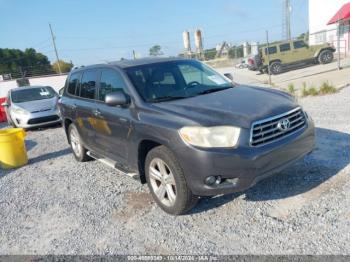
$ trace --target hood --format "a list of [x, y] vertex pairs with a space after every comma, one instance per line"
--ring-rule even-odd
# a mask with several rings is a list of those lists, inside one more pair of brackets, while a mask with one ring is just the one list
[[38, 112], [50, 109], [52, 109], [56, 106], [57, 102], [57, 97], [53, 97], [53, 98], [38, 100], [31, 101], [19, 103], [14, 103], [14, 105], [18, 106], [29, 112]]
[[171, 101], [152, 104], [157, 108], [164, 112], [173, 114], [176, 116], [192, 120], [194, 124], [210, 126], [217, 125], [233, 125], [245, 128], [251, 128], [252, 122], [263, 119], [290, 111], [298, 106], [293, 97], [286, 93], [274, 89], [246, 86], [236, 86], [236, 87], [221, 91], [209, 94], [196, 96], [190, 98]]

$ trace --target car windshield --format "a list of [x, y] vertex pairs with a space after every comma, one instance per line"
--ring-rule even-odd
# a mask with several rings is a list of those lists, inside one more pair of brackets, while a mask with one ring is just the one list
[[144, 65], [127, 68], [125, 69], [127, 74], [140, 95], [146, 102], [160, 102], [170, 100], [181, 99], [221, 91], [232, 87], [234, 85], [230, 81], [213, 70], [204, 64], [194, 60], [183, 60], [179, 61], [171, 61]]
[[54, 90], [50, 87], [42, 87], [32, 88], [28, 87], [27, 89], [16, 90], [11, 92], [11, 98], [12, 102], [17, 103], [27, 102], [32, 101], [53, 98], [56, 94]]

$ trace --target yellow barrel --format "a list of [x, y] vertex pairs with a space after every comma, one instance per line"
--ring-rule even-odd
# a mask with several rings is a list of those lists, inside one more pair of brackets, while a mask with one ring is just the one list
[[24, 139], [26, 135], [24, 129], [20, 128], [12, 128], [8, 129], [0, 129], [0, 164], [1, 168], [5, 169], [9, 169], [19, 167], [27, 164], [28, 160], [25, 145]]

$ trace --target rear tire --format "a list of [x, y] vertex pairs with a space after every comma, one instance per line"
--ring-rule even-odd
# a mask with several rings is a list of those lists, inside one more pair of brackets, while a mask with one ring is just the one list
[[87, 154], [87, 150], [83, 147], [81, 138], [75, 125], [74, 124], [70, 124], [68, 128], [69, 141], [70, 143], [73, 154], [76, 160], [80, 162], [85, 162], [91, 159]]
[[282, 73], [283, 71], [282, 64], [279, 62], [272, 62], [270, 66], [270, 74], [276, 75]]
[[195, 206], [197, 203], [199, 198], [192, 193], [188, 186], [182, 169], [174, 154], [165, 146], [159, 146], [154, 148], [147, 154], [145, 164], [146, 178], [149, 188], [154, 199], [161, 209], [167, 213], [173, 215], [180, 215], [185, 213]]
[[318, 57], [318, 62], [321, 64], [327, 64], [332, 62], [334, 58], [333, 52], [329, 50], [325, 50], [321, 51], [321, 52]]

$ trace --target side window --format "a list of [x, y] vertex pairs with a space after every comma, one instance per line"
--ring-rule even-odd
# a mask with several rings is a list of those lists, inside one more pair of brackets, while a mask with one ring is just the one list
[[285, 43], [287, 44], [282, 44], [279, 46], [280, 52], [290, 51], [291, 48], [290, 43]]
[[277, 53], [277, 46], [273, 46], [268, 48], [268, 52], [267, 53], [267, 48], [265, 48], [265, 52], [266, 56], [269, 52], [270, 55], [273, 54]]
[[93, 99], [95, 98], [96, 84], [96, 71], [94, 70], [86, 70], [88, 71], [84, 71], [81, 82], [80, 95], [80, 97], [84, 98]]
[[296, 49], [307, 47], [307, 46], [304, 41], [297, 41], [293, 42], [293, 46], [295, 50]]
[[104, 101], [106, 94], [117, 91], [118, 90], [123, 90], [125, 89], [125, 85], [123, 80], [120, 74], [116, 71], [112, 69], [102, 69], [101, 72], [100, 84], [99, 93], [99, 100]]
[[71, 74], [68, 84], [67, 92], [72, 95], [79, 95], [79, 93], [78, 89], [80, 77], [80, 73], [73, 73], [75, 74]]

